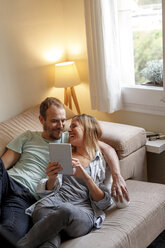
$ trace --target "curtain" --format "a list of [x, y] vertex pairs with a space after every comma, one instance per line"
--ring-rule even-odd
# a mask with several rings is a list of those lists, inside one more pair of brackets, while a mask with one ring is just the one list
[[87, 44], [89, 68], [90, 90], [92, 108], [105, 112], [112, 113], [122, 108], [122, 98], [121, 94], [122, 85], [134, 85], [135, 83], [133, 41], [131, 22], [131, 5], [132, 1], [128, 0], [127, 1], [119, 0], [84, 0], [84, 4], [86, 27]]
[[90, 89], [91, 101], [92, 109], [96, 109], [100, 111], [105, 112], [111, 113], [121, 109], [122, 102], [121, 99], [121, 80], [120, 47], [119, 40], [118, 21], [118, 17], [117, 0], [84, 0], [85, 19], [86, 27], [87, 44], [88, 56], [89, 78], [90, 82]]

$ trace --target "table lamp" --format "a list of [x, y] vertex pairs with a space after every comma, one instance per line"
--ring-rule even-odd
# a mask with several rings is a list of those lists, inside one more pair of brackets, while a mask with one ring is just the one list
[[79, 84], [80, 82], [80, 80], [76, 66], [74, 61], [68, 61], [70, 62], [66, 62], [55, 64], [55, 87], [60, 88], [64, 88], [64, 104], [70, 108], [72, 111], [72, 98], [75, 105], [77, 111], [80, 115], [80, 110], [76, 95], [74, 88], [74, 86]]

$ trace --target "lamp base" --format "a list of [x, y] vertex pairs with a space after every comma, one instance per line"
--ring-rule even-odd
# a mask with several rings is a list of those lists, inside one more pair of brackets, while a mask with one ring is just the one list
[[70, 106], [69, 107], [72, 111], [72, 99], [73, 101], [75, 106], [78, 113], [79, 114], [80, 114], [80, 110], [76, 94], [74, 88], [75, 87], [67, 87], [69, 88], [65, 88], [64, 91], [64, 103], [66, 106]]

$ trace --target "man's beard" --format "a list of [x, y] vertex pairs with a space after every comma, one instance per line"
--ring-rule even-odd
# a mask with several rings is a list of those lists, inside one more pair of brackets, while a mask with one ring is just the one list
[[[44, 131], [48, 134], [49, 138], [54, 139], [52, 140], [57, 140], [61, 138], [63, 130], [62, 130], [59, 128], [50, 129], [45, 123], [44, 127]], [[55, 131], [60, 131], [59, 135], [57, 136], [56, 137], [53, 133], [54, 131], [57, 132]]]
[[62, 135], [62, 130], [60, 134], [58, 137], [57, 137], [52, 134], [54, 133], [50, 133], [49, 136], [50, 138], [56, 140], [60, 139]]

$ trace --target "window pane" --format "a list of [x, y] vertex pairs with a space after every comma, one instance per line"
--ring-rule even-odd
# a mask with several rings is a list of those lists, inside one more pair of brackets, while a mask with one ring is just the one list
[[155, 86], [162, 86], [163, 68], [162, 57], [163, 59], [162, 36], [162, 0], [132, 0], [131, 10], [132, 22], [133, 35], [134, 51], [135, 78], [136, 84], [149, 83], [146, 85], [150, 85], [152, 81]]

